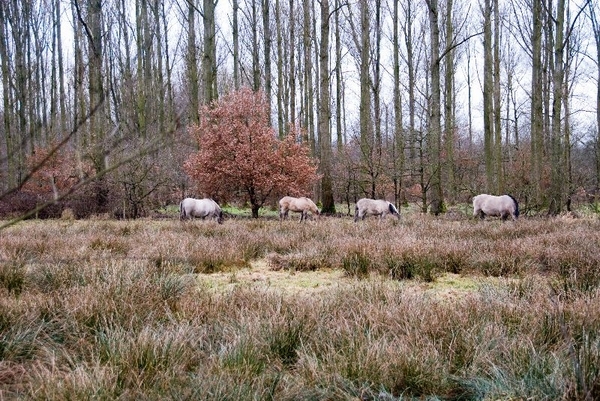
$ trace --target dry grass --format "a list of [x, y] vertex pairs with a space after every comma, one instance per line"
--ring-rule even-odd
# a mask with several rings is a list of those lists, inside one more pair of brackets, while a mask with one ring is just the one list
[[421, 398], [458, 399], [595, 399], [600, 397], [600, 222], [590, 219], [534, 219], [511, 222], [437, 219], [413, 214], [398, 222], [369, 220], [355, 225], [351, 219], [325, 218], [305, 224], [264, 220], [227, 221], [222, 225], [205, 222], [72, 220], [28, 221], [0, 232], [0, 399], [200, 399], [247, 400], [346, 399], [383, 400]]

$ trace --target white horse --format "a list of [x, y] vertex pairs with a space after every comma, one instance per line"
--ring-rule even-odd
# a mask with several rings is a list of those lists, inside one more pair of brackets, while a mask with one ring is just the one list
[[519, 215], [519, 208], [517, 200], [513, 197], [509, 195], [505, 195], [497, 196], [485, 194], [481, 194], [473, 197], [473, 216], [479, 216], [482, 220], [486, 215], [491, 216], [500, 216], [504, 221], [511, 215], [513, 220], [517, 220]]
[[180, 220], [189, 219], [196, 217], [204, 219], [209, 218], [215, 219], [219, 224], [223, 224], [223, 214], [221, 208], [214, 200], [206, 198], [202, 199], [186, 198], [180, 202]]
[[297, 198], [289, 196], [285, 196], [279, 200], [280, 210], [280, 221], [286, 219], [289, 211], [301, 213], [300, 221], [306, 220], [309, 211], [313, 214], [318, 216], [319, 214], [318, 208], [312, 200], [306, 197]]
[[380, 220], [384, 218], [388, 213], [394, 215], [400, 220], [400, 213], [393, 204], [385, 200], [378, 200], [363, 198], [358, 200], [355, 207], [355, 213], [354, 220], [356, 223], [359, 219], [364, 220], [365, 217], [370, 215], [379, 216]]

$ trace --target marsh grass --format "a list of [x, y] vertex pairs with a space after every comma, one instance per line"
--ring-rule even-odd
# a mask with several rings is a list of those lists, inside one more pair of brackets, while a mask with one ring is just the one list
[[[293, 221], [233, 219], [220, 226], [212, 222], [79, 220], [27, 221], [0, 232], [0, 394], [5, 399], [233, 399], [237, 400], [358, 399], [369, 400], [432, 399], [595, 399], [600, 397], [600, 222], [593, 219], [521, 219], [518, 223], [406, 215], [399, 222], [368, 220], [355, 224], [351, 218], [323, 218], [303, 224]], [[302, 287], [303, 277], [321, 274], [335, 277], [336, 283], [320, 289]], [[229, 277], [227, 286], [207, 285], [218, 276]], [[270, 266], [252, 275], [253, 266]], [[273, 283], [283, 278], [290, 289]]]

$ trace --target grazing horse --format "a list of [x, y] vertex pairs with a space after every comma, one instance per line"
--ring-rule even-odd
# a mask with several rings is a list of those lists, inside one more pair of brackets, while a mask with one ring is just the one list
[[497, 196], [485, 194], [481, 194], [473, 197], [473, 216], [479, 216], [482, 220], [486, 215], [491, 216], [500, 216], [504, 221], [511, 215], [513, 220], [517, 220], [519, 213], [519, 208], [517, 200], [513, 197], [509, 195], [505, 195]]
[[377, 200], [365, 198], [359, 199], [356, 204], [354, 220], [356, 223], [359, 219], [364, 220], [365, 217], [370, 215], [379, 216], [380, 220], [384, 218], [388, 213], [394, 215], [400, 220], [400, 213], [393, 204], [385, 200]]
[[281, 198], [279, 202], [280, 208], [280, 221], [288, 217], [288, 213], [289, 211], [301, 213], [300, 221], [307, 220], [309, 210], [313, 214], [318, 216], [319, 214], [318, 208], [312, 200], [306, 197], [295, 198], [295, 197], [286, 196]]
[[191, 219], [198, 217], [203, 219], [208, 218], [215, 219], [219, 224], [223, 224], [223, 214], [221, 208], [214, 200], [206, 198], [202, 199], [186, 198], [180, 202], [180, 220]]

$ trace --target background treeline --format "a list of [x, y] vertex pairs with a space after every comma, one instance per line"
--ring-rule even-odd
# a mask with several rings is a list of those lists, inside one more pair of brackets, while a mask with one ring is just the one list
[[349, 203], [362, 196], [384, 197], [398, 204], [417, 201], [423, 210], [437, 214], [479, 192], [509, 192], [519, 199], [524, 212], [544, 210], [554, 215], [571, 208], [573, 201], [588, 201], [597, 194], [600, 180], [600, 86], [600, 31], [598, 2], [586, 0], [427, 1], [385, 0], [349, 2], [338, 0], [305, 1], [291, 0], [134, 0], [7, 0], [0, 3], [0, 45], [1, 73], [0, 214], [19, 213], [54, 199], [62, 202], [42, 213], [53, 214], [68, 206], [79, 216], [102, 212], [127, 217], [143, 216], [159, 206], [178, 202], [185, 195], [200, 195], [183, 171], [183, 161], [198, 148], [186, 129], [199, 121], [199, 107], [243, 86], [267, 93], [272, 125], [280, 137], [298, 126], [318, 163], [322, 178], [314, 191], [325, 212], [335, 212], [335, 203]]

